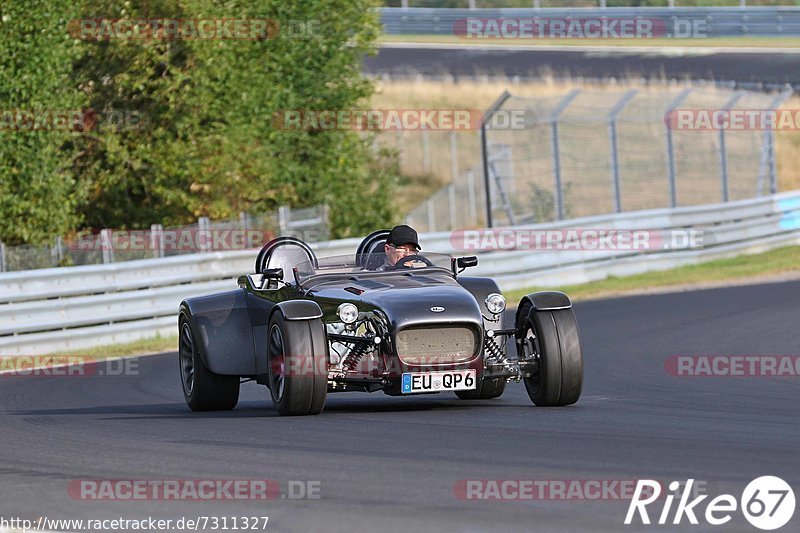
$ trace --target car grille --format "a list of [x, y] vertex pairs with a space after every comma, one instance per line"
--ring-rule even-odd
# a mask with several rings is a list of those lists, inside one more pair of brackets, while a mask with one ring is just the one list
[[411, 327], [399, 331], [396, 336], [396, 342], [398, 355], [405, 364], [429, 364], [456, 363], [468, 361], [474, 358], [477, 354], [478, 334], [473, 328], [462, 326], [436, 326], [434, 327]]

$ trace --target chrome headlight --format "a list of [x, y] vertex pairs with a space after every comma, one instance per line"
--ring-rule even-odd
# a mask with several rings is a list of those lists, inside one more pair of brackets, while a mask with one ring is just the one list
[[506, 300], [501, 294], [493, 293], [488, 295], [485, 301], [486, 306], [489, 312], [495, 315], [501, 314], [505, 310], [506, 304]]
[[346, 324], [350, 324], [354, 323], [357, 319], [359, 314], [358, 309], [354, 304], [350, 303], [343, 303], [337, 308], [337, 313], [341, 321]]

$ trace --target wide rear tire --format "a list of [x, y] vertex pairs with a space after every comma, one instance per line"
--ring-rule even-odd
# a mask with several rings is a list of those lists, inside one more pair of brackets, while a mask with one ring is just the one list
[[506, 384], [506, 380], [501, 378], [490, 380], [481, 380], [478, 384], [476, 389], [465, 391], [457, 391], [456, 394], [459, 399], [466, 400], [482, 400], [493, 399], [501, 396], [505, 390]]
[[232, 410], [238, 403], [240, 387], [239, 376], [226, 376], [213, 373], [205, 366], [199, 351], [189, 317], [181, 312], [179, 323], [179, 360], [182, 385], [185, 400], [191, 411], [205, 411]]
[[521, 358], [534, 353], [539, 353], [538, 369], [533, 376], [523, 379], [529, 397], [536, 406], [562, 406], [576, 403], [581, 394], [583, 378], [583, 359], [577, 322], [572, 308], [549, 311], [535, 311], [529, 303], [525, 302], [519, 314], [517, 329], [522, 341], [518, 343], [518, 349], [522, 349]]
[[324, 408], [327, 392], [327, 379], [328, 345], [324, 326], [321, 320], [288, 320], [278, 311], [273, 314], [269, 324], [267, 341], [269, 366], [269, 387], [274, 406], [281, 415], [298, 416], [319, 414]]

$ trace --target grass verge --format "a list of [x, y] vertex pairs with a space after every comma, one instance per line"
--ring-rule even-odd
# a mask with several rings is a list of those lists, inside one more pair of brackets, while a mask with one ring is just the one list
[[157, 336], [146, 339], [142, 339], [129, 343], [99, 346], [91, 348], [72, 350], [60, 352], [54, 355], [66, 355], [78, 357], [88, 360], [101, 360], [127, 356], [148, 355], [160, 353], [177, 351], [178, 338], [175, 336], [165, 337]]
[[701, 288], [715, 283], [736, 281], [755, 280], [765, 277], [793, 272], [800, 272], [800, 246], [789, 246], [763, 253], [711, 261], [668, 270], [621, 277], [610, 277], [604, 280], [584, 284], [559, 287], [533, 287], [507, 292], [506, 297], [512, 305], [526, 294], [540, 290], [559, 290], [568, 294], [572, 299], [577, 301], [641, 293], [664, 288], [688, 288], [692, 287]]

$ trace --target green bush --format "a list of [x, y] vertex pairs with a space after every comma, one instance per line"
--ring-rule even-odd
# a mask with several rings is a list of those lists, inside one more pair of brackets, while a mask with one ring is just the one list
[[[330, 207], [332, 237], [355, 235], [387, 224], [394, 218], [390, 203], [397, 175], [391, 159], [372, 153], [370, 136], [354, 131], [287, 131], [274, 127], [272, 115], [283, 109], [340, 110], [366, 106], [374, 86], [360, 74], [362, 58], [372, 51], [380, 28], [371, 0], [307, 0], [302, 2], [234, 0], [84, 0], [74, 9], [68, 0], [29, 2], [9, 13], [0, 37], [3, 50], [17, 53], [0, 58], [0, 93], [4, 106], [78, 108], [89, 107], [97, 113], [95, 128], [85, 132], [36, 135], [4, 134], [2, 172], [17, 179], [4, 179], [0, 194], [0, 240], [10, 243], [37, 242], [83, 227], [147, 228], [154, 223], [173, 225], [194, 222], [199, 215], [215, 218], [235, 217], [239, 211], [271, 211], [281, 205], [301, 207], [325, 203]], [[79, 19], [272, 19], [284, 30], [272, 39], [146, 39], [74, 40]], [[42, 65], [34, 79], [21, 79], [17, 72], [20, 57], [25, 65]], [[108, 122], [116, 114], [136, 117], [137, 124]], [[313, 31], [297, 32], [305, 24]]]

